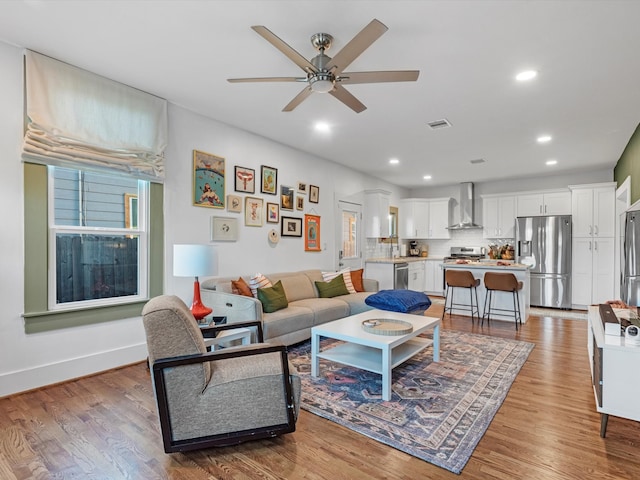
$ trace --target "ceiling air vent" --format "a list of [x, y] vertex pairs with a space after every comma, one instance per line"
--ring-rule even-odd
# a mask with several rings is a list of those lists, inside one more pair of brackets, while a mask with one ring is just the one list
[[470, 160], [470, 163], [473, 164], [480, 164], [485, 162], [485, 160], [481, 158], [478, 159]]
[[440, 119], [442, 120], [431, 121], [433, 122], [428, 122], [427, 124], [430, 129], [434, 130], [451, 127], [451, 125], [449, 121], [445, 119]]

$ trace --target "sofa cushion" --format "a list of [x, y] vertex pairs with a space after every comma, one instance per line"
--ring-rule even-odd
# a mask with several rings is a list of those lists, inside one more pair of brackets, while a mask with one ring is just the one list
[[256, 273], [250, 278], [249, 285], [252, 293], [255, 298], [257, 298], [257, 289], [259, 288], [272, 287], [273, 285], [270, 280], [260, 273]]
[[382, 290], [365, 298], [365, 303], [370, 306], [378, 309], [403, 313], [407, 313], [426, 310], [431, 304], [429, 297], [425, 293], [409, 290]]
[[236, 281], [231, 280], [232, 288], [232, 293], [235, 294], [251, 297], [254, 296], [249, 286], [245, 280], [241, 276]]
[[273, 281], [281, 281], [283, 285], [285, 293], [289, 302], [295, 301], [304, 298], [315, 298], [316, 296], [313, 285], [308, 277], [303, 272], [292, 272], [294, 273], [273, 274], [269, 277]]
[[346, 287], [344, 282], [344, 278], [342, 275], [338, 275], [332, 280], [328, 282], [315, 282], [317, 288], [319, 293], [319, 298], [331, 298], [342, 295], [345, 295], [349, 293]]
[[258, 298], [262, 304], [263, 312], [270, 313], [286, 308], [288, 304], [287, 298], [281, 281], [279, 281], [271, 287], [258, 288], [257, 291]]
[[372, 292], [358, 292], [358, 293], [346, 295], [335, 297], [335, 300], [339, 300], [344, 302], [348, 304], [349, 308], [349, 315], [353, 315], [367, 311], [368, 311], [374, 308], [365, 303], [365, 299], [369, 296], [373, 294]]
[[365, 290], [363, 284], [363, 269], [360, 269], [356, 270], [352, 270], [350, 273], [351, 280], [353, 285], [356, 292], [364, 292]]
[[289, 304], [310, 309], [314, 315], [313, 325], [318, 325], [345, 317], [351, 314], [349, 304], [341, 299], [345, 297], [339, 297], [335, 298], [323, 298], [303, 299]]
[[263, 329], [265, 341], [277, 337], [289, 334], [299, 330], [310, 329], [314, 323], [314, 315], [313, 311], [302, 306], [299, 306], [294, 303], [290, 303], [287, 308], [271, 313], [267, 313], [263, 314]]

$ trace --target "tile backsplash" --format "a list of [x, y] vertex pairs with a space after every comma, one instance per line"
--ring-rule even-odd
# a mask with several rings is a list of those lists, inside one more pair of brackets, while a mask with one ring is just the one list
[[[508, 242], [513, 242], [513, 239], [490, 240], [483, 238], [482, 229], [467, 229], [465, 230], [451, 230], [451, 239], [433, 240], [417, 240], [420, 246], [425, 245], [428, 247], [429, 257], [440, 257], [449, 256], [451, 246], [482, 246], [487, 247], [491, 243], [496, 243], [500, 244]], [[389, 257], [390, 253], [390, 249], [389, 244], [379, 243], [377, 239], [366, 239], [365, 258]], [[400, 240], [400, 244], [404, 243], [408, 245], [408, 240]]]

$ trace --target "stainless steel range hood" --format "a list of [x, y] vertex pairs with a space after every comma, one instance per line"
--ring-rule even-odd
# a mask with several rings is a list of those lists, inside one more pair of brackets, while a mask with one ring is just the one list
[[460, 184], [460, 194], [459, 205], [460, 219], [459, 223], [451, 225], [447, 228], [450, 230], [475, 229], [483, 228], [482, 226], [474, 223], [474, 186], [472, 182], [465, 182]]

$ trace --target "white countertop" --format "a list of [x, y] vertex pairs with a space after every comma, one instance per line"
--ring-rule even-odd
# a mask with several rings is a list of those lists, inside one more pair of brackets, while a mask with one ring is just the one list
[[446, 268], [475, 269], [507, 270], [528, 270], [530, 266], [519, 263], [510, 262], [505, 265], [498, 265], [498, 260], [487, 260], [483, 261], [466, 261], [466, 263], [456, 263], [456, 261], [450, 261], [444, 262], [443, 266]]
[[421, 257], [413, 256], [411, 257], [398, 257], [394, 258], [386, 257], [380, 257], [368, 258], [364, 261], [367, 263], [388, 263], [392, 264], [403, 263], [408, 263], [422, 261], [442, 261], [444, 257], [430, 257], [432, 256], [425, 257]]

